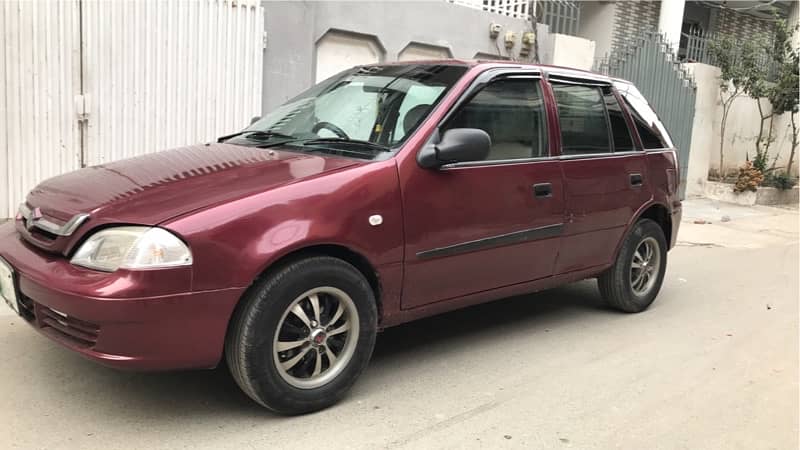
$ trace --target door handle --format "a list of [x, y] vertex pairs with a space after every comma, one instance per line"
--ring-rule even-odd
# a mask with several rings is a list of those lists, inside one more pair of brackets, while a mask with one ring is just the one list
[[643, 178], [641, 174], [637, 173], [634, 173], [630, 174], [630, 182], [631, 186], [637, 187], [642, 185], [643, 183]]
[[535, 198], [547, 198], [552, 197], [552, 187], [551, 183], [537, 183], [532, 186]]

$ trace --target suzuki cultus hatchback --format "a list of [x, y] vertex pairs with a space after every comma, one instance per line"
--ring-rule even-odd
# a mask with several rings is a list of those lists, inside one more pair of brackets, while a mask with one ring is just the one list
[[108, 366], [144, 370], [212, 368], [225, 359], [236, 382], [253, 400], [278, 413], [295, 414], [322, 409], [342, 398], [367, 364], [379, 329], [454, 309], [595, 277], [605, 301], [622, 311], [639, 312], [650, 306], [659, 291], [680, 220], [676, 151], [669, 135], [642, 95], [628, 82], [574, 70], [513, 63], [442, 61], [356, 67], [323, 81], [237, 133], [210, 144], [185, 147], [83, 169], [44, 181], [30, 192], [14, 220], [0, 227], [0, 296], [34, 328], [65, 347]]

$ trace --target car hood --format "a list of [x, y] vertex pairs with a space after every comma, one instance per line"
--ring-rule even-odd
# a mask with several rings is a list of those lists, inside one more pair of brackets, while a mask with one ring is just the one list
[[92, 221], [155, 225], [171, 218], [205, 207], [234, 200], [275, 187], [360, 163], [346, 158], [328, 157], [283, 151], [279, 148], [264, 149], [220, 143], [179, 148], [82, 169], [46, 180], [31, 191], [27, 198], [28, 208], [38, 208], [43, 215], [64, 223], [78, 213], [89, 213]]

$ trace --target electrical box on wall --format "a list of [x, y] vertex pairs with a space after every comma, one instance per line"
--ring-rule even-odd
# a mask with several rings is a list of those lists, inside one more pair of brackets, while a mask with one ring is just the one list
[[524, 32], [522, 36], [522, 42], [524, 46], [530, 46], [534, 45], [535, 41], [535, 33], [533, 32]]
[[492, 22], [489, 28], [489, 32], [490, 38], [495, 39], [498, 37], [502, 29], [502, 25]]
[[516, 37], [514, 32], [510, 31], [509, 31], [507, 32], [506, 32], [504, 40], [506, 49], [510, 49], [513, 48], [515, 43], [515, 39]]

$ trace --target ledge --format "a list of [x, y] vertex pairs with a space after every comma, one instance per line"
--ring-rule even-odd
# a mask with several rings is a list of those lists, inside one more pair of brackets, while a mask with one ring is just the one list
[[706, 197], [712, 199], [720, 201], [748, 206], [755, 205], [770, 205], [797, 204], [800, 200], [800, 189], [797, 185], [793, 189], [783, 190], [771, 187], [759, 187], [756, 192], [747, 191], [740, 193], [733, 192], [733, 184], [711, 181], [706, 181], [704, 192]]

